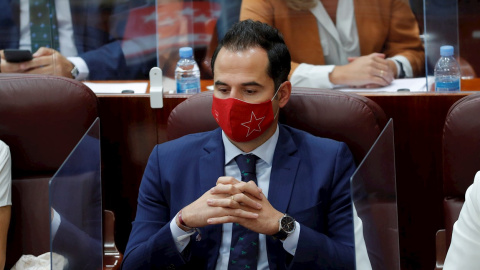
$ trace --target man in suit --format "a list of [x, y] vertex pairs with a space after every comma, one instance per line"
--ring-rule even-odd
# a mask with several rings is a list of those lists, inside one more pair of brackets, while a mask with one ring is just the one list
[[344, 86], [363, 87], [379, 87], [389, 85], [394, 78], [404, 78], [424, 76], [424, 64], [425, 58], [423, 46], [419, 36], [419, 29], [415, 17], [406, 1], [400, 0], [243, 0], [240, 15], [241, 20], [247, 19], [258, 20], [269, 24], [278, 29], [284, 35], [285, 41], [292, 55], [292, 70], [289, 78], [294, 86], [321, 88], [336, 88]]
[[[149, 159], [139, 191], [137, 213], [123, 261], [123, 269], [341, 269], [355, 269], [353, 226], [349, 179], [355, 168], [353, 157], [345, 144], [313, 135], [278, 123], [278, 111], [288, 103], [292, 87], [287, 78], [290, 70], [290, 55], [282, 37], [277, 30], [265, 24], [249, 20], [236, 23], [227, 33], [213, 55], [212, 66], [215, 86], [211, 113], [221, 127], [213, 131], [190, 135], [156, 146]], [[242, 227], [259, 239], [243, 242], [246, 238], [234, 236]], [[253, 162], [248, 157], [253, 157], [255, 172], [243, 168], [243, 162]], [[254, 181], [239, 181], [247, 175]], [[249, 263], [243, 264], [239, 262], [250, 258]], [[248, 153], [247, 161], [241, 160]]]
[[[29, 25], [32, 21], [29, 14], [30, 5], [28, 0], [0, 0], [0, 9], [2, 13], [0, 17], [0, 47], [1, 67], [0, 72], [7, 73], [23, 73], [52, 74], [80, 80], [88, 79], [93, 80], [124, 79], [144, 78], [148, 72], [146, 67], [142, 69], [142, 65], [127, 65], [122, 48], [121, 38], [128, 9], [129, 1], [107, 1], [103, 0], [95, 1], [73, 0], [68, 1], [48, 0], [49, 3], [55, 3], [56, 17], [58, 25], [59, 48], [51, 45], [35, 47], [31, 38]], [[30, 49], [33, 54], [33, 60], [20, 63], [12, 63], [5, 60], [3, 49]], [[49, 28], [57, 27], [50, 24], [45, 24]]]

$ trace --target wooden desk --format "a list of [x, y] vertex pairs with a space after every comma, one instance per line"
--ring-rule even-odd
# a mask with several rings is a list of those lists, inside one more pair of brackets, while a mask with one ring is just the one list
[[[466, 92], [447, 94], [429, 93], [366, 93], [362, 94], [378, 103], [384, 110], [387, 116], [394, 118], [397, 186], [401, 261], [402, 269], [433, 269], [435, 261], [435, 234], [438, 229], [443, 228], [442, 155], [441, 144], [444, 121], [450, 106], [461, 98], [472, 93]], [[169, 114], [173, 108], [186, 98], [186, 96], [170, 95], [165, 96], [163, 109], [150, 109], [149, 95], [98, 95], [100, 104], [101, 132], [105, 209], [114, 210], [116, 217], [116, 241], [120, 251], [124, 251], [135, 214], [138, 189], [149, 155], [155, 145], [166, 141], [166, 127]]]

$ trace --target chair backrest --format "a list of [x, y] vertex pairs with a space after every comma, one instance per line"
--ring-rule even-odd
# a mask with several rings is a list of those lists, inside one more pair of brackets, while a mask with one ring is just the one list
[[[357, 164], [362, 160], [385, 125], [387, 121], [386, 115], [380, 107], [370, 99], [356, 94], [327, 90], [300, 88], [294, 88], [289, 102], [280, 112], [280, 122], [299, 129], [304, 130], [317, 136], [325, 137], [345, 142], [353, 153]], [[167, 125], [167, 135], [169, 140], [178, 138], [187, 134], [212, 130], [218, 126], [211, 114], [212, 92], [203, 92], [189, 98], [177, 106], [170, 114]]]
[[0, 139], [10, 146], [12, 161], [12, 216], [8, 237], [6, 270], [10, 268], [22, 254], [28, 254], [39, 255], [49, 251], [49, 219], [48, 196], [48, 182], [96, 118], [98, 114], [98, 102], [96, 96], [90, 89], [80, 82], [62, 77], [38, 75], [15, 74], [11, 75], [0, 74]]
[[450, 244], [453, 225], [458, 218], [459, 214], [464, 202], [464, 197], [467, 189], [473, 182], [475, 173], [480, 170], [480, 142], [479, 138], [480, 130], [480, 121], [478, 117], [480, 114], [480, 93], [476, 93], [465, 97], [457, 101], [450, 109], [447, 114], [444, 126], [443, 135], [443, 180], [444, 202], [444, 211], [447, 248]]

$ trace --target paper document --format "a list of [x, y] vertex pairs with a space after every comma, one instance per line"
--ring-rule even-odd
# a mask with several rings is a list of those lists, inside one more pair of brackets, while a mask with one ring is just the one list
[[429, 75], [428, 80], [428, 88], [427, 83], [426, 77], [414, 78], [396, 79], [389, 85], [384, 87], [371, 89], [367, 88], [334, 88], [341, 91], [350, 92], [399, 92], [403, 91], [410, 92], [427, 92], [430, 87], [434, 82], [434, 77]]
[[[99, 94], [120, 94], [125, 90], [131, 90], [136, 94], [145, 94], [147, 89], [148, 84], [147, 82], [131, 83], [100, 83], [84, 82], [84, 84], [90, 88], [94, 93]], [[131, 91], [127, 91], [125, 92], [130, 92], [131, 94]]]
[[164, 76], [163, 78], [163, 82], [164, 94], [172, 94], [176, 93], [176, 83], [175, 79]]

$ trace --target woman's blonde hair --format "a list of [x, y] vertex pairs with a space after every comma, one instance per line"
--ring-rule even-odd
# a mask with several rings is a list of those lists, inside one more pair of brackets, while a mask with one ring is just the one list
[[314, 7], [318, 4], [318, 0], [284, 0], [291, 9], [298, 10], [309, 10], [309, 9]]

